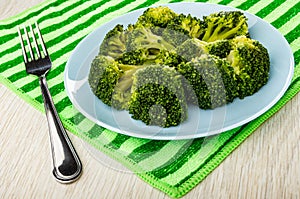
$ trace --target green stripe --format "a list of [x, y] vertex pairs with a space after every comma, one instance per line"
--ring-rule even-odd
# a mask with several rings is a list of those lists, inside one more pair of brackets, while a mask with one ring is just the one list
[[295, 28], [287, 34], [286, 33], [285, 37], [289, 44], [290, 43], [291, 43], [299, 37], [300, 31], [300, 24], [299, 24], [295, 27], [297, 28]]
[[208, 1], [209, 0], [198, 0], [195, 2], [203, 2], [204, 3]]
[[261, 0], [248, 0], [246, 1], [237, 7], [238, 8], [243, 10], [247, 10], [255, 4]]
[[181, 2], [184, 0], [174, 0], [170, 1], [170, 3], [174, 3]]
[[155, 170], [149, 173], [153, 174], [155, 177], [159, 178], [163, 178], [170, 174], [175, 172], [185, 164], [188, 162], [190, 156], [196, 152], [197, 151], [201, 149], [204, 138], [199, 138], [201, 139], [196, 139], [192, 141], [192, 143], [189, 142], [178, 151], [178, 153], [167, 162], [158, 169]]
[[138, 9], [150, 6], [155, 3], [159, 1], [160, 0], [148, 0], [143, 3], [137, 6], [131, 10], [130, 11], [130, 12]]
[[263, 0], [265, 1], [260, 1], [255, 4], [248, 9], [247, 11], [253, 14], [255, 14], [260, 11], [260, 10], [268, 5], [274, 1], [272, 0]]
[[[71, 121], [76, 125], [83, 121], [85, 118], [85, 117], [82, 113], [78, 112], [72, 117], [67, 119]], [[66, 103], [64, 102], [60, 102], [58, 103], [57, 102], [55, 106], [59, 106], [59, 104], [60, 103], [63, 105], [63, 103]], [[70, 104], [68, 105], [66, 106], [68, 106], [72, 105]]]
[[[10, 24], [0, 26], [0, 29], [9, 29], [16, 28], [18, 25], [26, 23], [24, 22], [29, 19], [39, 15], [42, 11], [44, 11], [50, 8], [51, 7], [56, 7], [60, 4], [56, 5], [54, 4], [59, 3], [63, 3], [66, 1], [60, 0], [56, 2], [47, 6], [43, 9], [41, 9], [41, 12], [36, 12], [31, 13], [26, 17], [17, 21], [14, 22]], [[17, 37], [17, 32], [13, 34], [11, 34], [5, 35], [1, 37], [0, 38], [0, 45], [1, 45], [7, 41], [9, 41], [14, 38]], [[74, 8], [73, 5], [72, 8]], [[58, 14], [57, 16], [59, 16]], [[61, 13], [60, 14], [61, 16]]]
[[[69, 17], [67, 21], [68, 23], [72, 23], [77, 20], [82, 16], [83, 16], [100, 7], [106, 3], [110, 1], [109, 0], [105, 0], [98, 3], [96, 3], [77, 13]], [[53, 23], [55, 24], [51, 24], [51, 26], [44, 28], [43, 31], [46, 35], [46, 33], [50, 33], [59, 29], [63, 28], [66, 24], [62, 23]], [[49, 15], [42, 17], [40, 21], [44, 21], [48, 19], [49, 18], [55, 18], [62, 14], [60, 13], [54, 13], [53, 15]], [[112, 10], [108, 12], [107, 12], [104, 14], [99, 13], [97, 18], [103, 17], [106, 13], [107, 15], [108, 13], [114, 11]], [[72, 7], [62, 11], [66, 12], [68, 11], [73, 9], [74, 8]], [[80, 5], [82, 3], [78, 1], [78, 5]], [[74, 29], [80, 30], [82, 29], [77, 29], [77, 27], [74, 27]], [[90, 23], [86, 25], [88, 26], [93, 23]], [[85, 0], [82, 2], [87, 2]], [[107, 9], [105, 10], [109, 10], [111, 9]], [[94, 16], [93, 20], [95, 18]], [[73, 7], [78, 7], [76, 6]]]
[[130, 139], [130, 136], [125, 135], [121, 134], [119, 134], [114, 138], [116, 139], [114, 139], [108, 144], [105, 146], [115, 149], [119, 149], [122, 144], [127, 140]]
[[[68, 38], [75, 34], [80, 30], [84, 29], [86, 26], [90, 26], [98, 19], [109, 13], [119, 9], [120, 8], [121, 8], [127, 4], [128, 4], [135, 1], [133, 0], [128, 0], [120, 3], [115, 6], [110, 7], [110, 8], [103, 11], [98, 14], [93, 16], [88, 20], [85, 23], [79, 24], [72, 29], [67, 32], [65, 32], [59, 36], [47, 42], [46, 43], [47, 47], [49, 48], [53, 46], [58, 43], [62, 42], [65, 38]], [[17, 62], [16, 64], [14, 59], [10, 62], [8, 62], [8, 65], [15, 65], [20, 64]], [[6, 68], [7, 67], [0, 66], [0, 73], [3, 72]], [[51, 54], [51, 56], [52, 60], [56, 58], [55, 55], [56, 54]], [[58, 54], [61, 56], [61, 54], [59, 54], [63, 50], [61, 50], [54, 53]], [[43, 28], [42, 31], [41, 29], [42, 34], [46, 34], [46, 31], [45, 33]], [[83, 37], [80, 37], [82, 38], [75, 40], [79, 42]], [[21, 54], [19, 59], [16, 60], [21, 61]], [[73, 45], [68, 45], [69, 47]], [[72, 50], [74, 49], [70, 49], [70, 51]], [[15, 35], [16, 37], [18, 36], [16, 35]], [[74, 44], [74, 43], [75, 42], [71, 43]], [[75, 47], [77, 44], [76, 42], [76, 44]], [[63, 51], [66, 52], [68, 51]]]
[[60, 112], [66, 108], [66, 106], [71, 106], [72, 104], [69, 98], [67, 97], [64, 98], [64, 99], [60, 101], [55, 104], [57, 111], [57, 112], [61, 113]]
[[274, 21], [271, 23], [274, 27], [279, 28], [285, 24], [293, 17], [297, 15], [300, 11], [300, 3], [299, 1], [296, 5], [291, 8], [279, 18]]
[[197, 173], [203, 166], [204, 165], [208, 163], [213, 157], [223, 149], [223, 147], [227, 145], [232, 139], [236, 137], [237, 134], [242, 133], [245, 128], [246, 130], [246, 128], [249, 123], [242, 125], [235, 133], [234, 133], [216, 150], [214, 150], [214, 152], [210, 154], [210, 156], [200, 165], [199, 166], [196, 170], [192, 171], [191, 172], [191, 173], [181, 180], [175, 185], [173, 186], [178, 187], [184, 183]]
[[90, 131], [84, 133], [91, 139], [94, 139], [100, 136], [101, 134], [101, 133], [106, 129], [98, 125], [94, 125]]
[[[61, 13], [65, 14], [71, 8], [73, 8], [73, 5], [70, 6], [65, 8], [65, 9], [57, 11], [45, 16], [42, 16], [39, 21], [39, 23], [40, 23], [46, 20], [51, 18], [52, 19], [58, 17], [59, 17], [63, 14]], [[44, 31], [44, 29], [41, 29], [42, 34], [45, 36], [46, 32], [48, 34], [54, 31], [59, 27], [61, 28], [62, 24], [64, 27], [65, 23], [57, 22], [55, 21], [56, 24], [52, 23], [50, 27], [49, 25], [50, 30]], [[4, 37], [12, 37], [10, 38], [3, 38], [1, 37], [0, 39], [2, 39], [6, 41], [10, 41], [13, 38], [17, 37], [17, 31], [14, 31], [13, 33], [5, 35]], [[21, 47], [20, 46], [19, 44], [17, 45], [16, 45], [12, 48], [9, 49], [8, 53], [10, 52], [14, 52]], [[72, 21], [68, 20], [69, 23], [72, 23], [77, 20]], [[78, 13], [74, 14], [72, 15], [76, 15], [78, 18]], [[49, 15], [54, 15], [51, 17], [49, 17]], [[81, 3], [80, 1], [80, 4], [82, 7]], [[1, 53], [0, 56], [1, 58]], [[15, 27], [14, 29], [16, 29]]]
[[300, 49], [298, 49], [294, 54], [295, 65], [298, 65], [300, 62]]
[[234, 0], [221, 0], [223, 1], [219, 2], [219, 4], [226, 5], [232, 2]]
[[277, 0], [270, 3], [270, 4], [262, 9], [258, 12], [257, 11], [256, 15], [262, 18], [266, 17], [269, 14], [276, 8], [280, 6], [281, 4], [285, 2], [285, 0]]
[[170, 141], [166, 140], [156, 141], [158, 140], [151, 140], [151, 141], [139, 147], [134, 150], [133, 151], [133, 152], [128, 155], [128, 158], [132, 159], [133, 161], [137, 163], [154, 154], [158, 151]]
[[[31, 18], [33, 18], [43, 12], [51, 8], [52, 7], [57, 7], [62, 4], [65, 3], [65, 0], [57, 0], [45, 6], [41, 7], [41, 9], [37, 10], [26, 15], [21, 17], [22, 18], [17, 18], [16, 21], [12, 22], [8, 24], [6, 24], [0, 25], [0, 30], [6, 29], [10, 29], [13, 28], [19, 24], [23, 24], [26, 21]], [[0, 38], [0, 45], [2, 40]]]

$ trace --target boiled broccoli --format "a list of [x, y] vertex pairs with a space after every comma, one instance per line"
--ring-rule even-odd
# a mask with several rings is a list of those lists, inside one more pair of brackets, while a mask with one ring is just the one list
[[130, 100], [131, 94], [131, 89], [133, 81], [133, 73], [145, 66], [139, 65], [134, 65], [118, 64], [119, 69], [122, 73], [116, 84], [113, 92], [111, 98], [112, 96], [111, 101], [112, 101], [111, 106], [119, 110], [127, 110], [128, 108], [128, 104]]
[[153, 33], [150, 28], [145, 27], [141, 26], [138, 26], [133, 29], [127, 33], [126, 47], [127, 51], [133, 51], [139, 49], [145, 49], [149, 50], [152, 54], [157, 54], [162, 50], [171, 50], [175, 48], [175, 47], [166, 41], [160, 36]]
[[151, 49], [137, 49], [137, 50], [126, 52], [120, 57], [116, 60], [120, 63], [123, 64], [135, 65], [150, 64], [155, 63], [156, 55], [153, 55], [151, 51]]
[[141, 68], [145, 65], [134, 65], [124, 64], [120, 63], [109, 56], [97, 55], [92, 62], [88, 80], [90, 86], [92, 91], [102, 102], [119, 110], [128, 109], [128, 104], [131, 95], [130, 91], [133, 81], [132, 77], [135, 72]]
[[125, 37], [123, 25], [117, 24], [115, 27], [106, 34], [103, 41], [100, 46], [100, 51], [98, 52], [102, 55], [106, 56], [110, 56], [115, 59], [119, 57], [126, 51], [125, 40], [126, 40]]
[[232, 39], [233, 47], [233, 51], [232, 49], [227, 57], [228, 62], [230, 63], [234, 70], [235, 75], [235, 79], [237, 79], [238, 85], [239, 98], [243, 99], [245, 97], [253, 94], [258, 91], [261, 87], [267, 83], [269, 75], [270, 61], [268, 51], [261, 43], [256, 40], [251, 39], [244, 36], [240, 36]]
[[188, 104], [194, 104], [203, 109], [212, 109], [231, 102], [236, 98], [243, 98], [257, 92], [268, 80], [270, 61], [267, 49], [259, 42], [250, 38], [246, 18], [241, 11], [223, 11], [206, 16], [201, 20], [190, 15], [177, 14], [167, 7], [160, 6], [155, 8], [148, 8], [138, 19], [136, 23], [128, 25], [126, 29], [120, 23], [107, 33], [100, 47], [99, 53], [92, 62], [88, 80], [92, 91], [102, 102], [119, 110], [128, 110], [133, 119], [140, 120], [149, 125], [154, 125], [164, 127], [176, 126], [187, 119]]
[[202, 54], [206, 54], [208, 50], [206, 48], [206, 42], [200, 40], [196, 38], [192, 38], [190, 39], [189, 39], [184, 42], [176, 48], [176, 53], [180, 56], [184, 58], [185, 60], [190, 61], [195, 57], [198, 57], [202, 55]]
[[221, 12], [214, 13], [203, 17], [203, 20], [206, 25], [206, 30], [204, 35], [201, 39], [201, 40], [209, 42], [226, 39], [231, 39], [237, 36], [244, 35], [244, 36], [248, 36], [249, 35], [248, 28], [247, 19], [243, 13], [239, 11], [219, 11]]
[[156, 26], [159, 27], [164, 28], [168, 25], [167, 24], [171, 22], [177, 14], [172, 10], [169, 8], [165, 6], [160, 6], [156, 7], [152, 7], [145, 10], [142, 15], [140, 15], [136, 23], [137, 25], [141, 25], [147, 27], [152, 27]]
[[155, 58], [155, 63], [161, 65], [167, 65], [167, 66], [176, 68], [180, 63], [185, 62], [187, 61], [175, 51], [176, 50], [172, 51], [162, 50]]
[[196, 38], [192, 38], [187, 40], [180, 45], [176, 48], [176, 53], [188, 61], [190, 61], [192, 58], [201, 56], [203, 54], [209, 54], [217, 56], [221, 58], [225, 58], [228, 55], [232, 48], [232, 43], [228, 40], [219, 40], [212, 42], [208, 42], [202, 41]]
[[201, 56], [193, 58], [190, 62], [184, 63], [178, 65], [178, 72], [182, 74], [185, 79], [184, 84], [187, 100], [191, 103], [198, 105], [201, 109], [212, 109], [233, 101], [237, 96], [237, 86], [234, 80], [233, 75], [233, 70], [231, 66], [225, 60], [213, 55], [206, 54], [202, 54]]
[[176, 16], [167, 26], [165, 30], [163, 31], [162, 35], [166, 40], [174, 45], [179, 45], [189, 38], [202, 38], [206, 30], [206, 24], [202, 21], [196, 17], [192, 17], [189, 13], [188, 15], [183, 14], [179, 14], [181, 15]]
[[217, 56], [221, 58], [226, 58], [232, 49], [232, 45], [231, 41], [226, 39], [221, 39], [223, 40], [218, 40], [211, 42], [206, 42], [205, 45], [206, 52], [209, 54]]
[[133, 82], [131, 99], [129, 105], [129, 113], [132, 114], [132, 118], [138, 120], [142, 121], [148, 125], [155, 125], [165, 127], [175, 126], [186, 120], [187, 116], [187, 106], [185, 98], [182, 84], [181, 75], [177, 73], [175, 69], [167, 66], [159, 65], [151, 65], [139, 70], [133, 75], [134, 82]]
[[111, 106], [112, 104], [112, 94], [114, 93], [115, 87], [119, 79], [122, 75], [123, 72], [119, 69], [118, 65], [113, 58], [112, 58], [108, 56], [107, 56], [100, 55], [96, 56], [92, 62], [91, 67], [89, 72], [88, 81], [92, 91], [102, 102], [106, 104]]

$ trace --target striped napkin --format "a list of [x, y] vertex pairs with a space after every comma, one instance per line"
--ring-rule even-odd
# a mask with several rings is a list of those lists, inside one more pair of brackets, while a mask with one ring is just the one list
[[74, 108], [66, 94], [64, 86], [64, 68], [71, 53], [79, 42], [88, 34], [96, 28], [116, 17], [136, 9], [154, 5], [177, 2], [176, 0], [171, 1], [163, 0], [143, 0], [139, 1], [127, 0], [122, 1], [114, 0], [72, 0], [68, 1], [62, 0], [46, 0], [46, 1], [18, 15], [0, 22], [0, 82], [5, 85], [26, 101], [38, 109], [44, 111], [42, 98], [37, 78], [26, 74], [24, 66], [16, 26], [23, 24], [27, 24], [38, 21], [47, 46], [53, 62], [53, 67], [47, 77], [52, 96], [63, 123], [68, 130], [93, 146], [121, 163], [145, 181], [172, 197], [181, 197], [197, 185], [211, 172], [240, 144], [260, 125], [275, 113], [299, 91], [300, 87], [299, 63], [300, 59], [300, 15], [299, 11], [300, 5], [299, 0], [266, 0], [262, 1], [256, 0], [212, 0], [207, 2], [231, 6], [245, 10], [260, 17], [269, 22], [283, 34], [289, 43], [294, 54], [295, 62], [295, 72], [290, 87], [280, 101], [262, 116], [249, 123], [242, 126], [215, 136], [197, 139], [170, 141], [166, 140], [162, 141], [143, 139], [121, 135], [94, 124]]

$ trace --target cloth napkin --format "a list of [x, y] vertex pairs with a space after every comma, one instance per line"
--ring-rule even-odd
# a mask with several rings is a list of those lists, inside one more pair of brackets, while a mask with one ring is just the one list
[[64, 82], [64, 68], [69, 57], [76, 46], [82, 39], [96, 28], [120, 15], [127, 13], [133, 10], [153, 5], [177, 2], [176, 0], [171, 1], [163, 0], [144, 0], [140, 1], [126, 0], [122, 1], [114, 0], [72, 0], [68, 1], [62, 0], [46, 0], [46, 1], [20, 14], [0, 22], [0, 82], [12, 90], [19, 96], [39, 110], [44, 111], [43, 102], [37, 78], [26, 74], [17, 32], [17, 25], [28, 24], [38, 21], [40, 27], [53, 62], [53, 67], [47, 77], [52, 96], [64, 126], [72, 133], [84, 140], [97, 149], [121, 163], [149, 184], [172, 197], [179, 198], [186, 194], [204, 179], [210, 173], [238, 146], [265, 121], [273, 115], [299, 91], [300, 85], [299, 63], [300, 59], [300, 15], [299, 11], [300, 5], [299, 0], [266, 0], [262, 1], [254, 0], [243, 1], [239, 0], [212, 0], [207, 2], [231, 6], [247, 11], [260, 17], [270, 23], [281, 32], [289, 43], [295, 57], [295, 70], [292, 82], [285, 94], [278, 103], [260, 117], [244, 125], [218, 135], [202, 138], [186, 140], [155, 140], [136, 138], [116, 133], [95, 124], [86, 118], [73, 107], [65, 91]]

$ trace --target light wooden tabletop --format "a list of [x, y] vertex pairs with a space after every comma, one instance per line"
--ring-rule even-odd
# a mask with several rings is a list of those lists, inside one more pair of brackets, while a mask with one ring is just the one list
[[[45, 115], [26, 103], [6, 87], [0, 84], [0, 194], [0, 198], [144, 198], [169, 198], [164, 193], [152, 187], [143, 181], [134, 174], [118, 165], [109, 159], [104, 156], [100, 159], [95, 157], [86, 144], [77, 137], [69, 133], [71, 139], [82, 161], [84, 169], [81, 178], [72, 184], [64, 185], [55, 181], [52, 175], [52, 171], [47, 123]], [[300, 96], [299, 94], [280, 110], [277, 114], [267, 121], [257, 130], [203, 181], [183, 198], [300, 198], [300, 127], [299, 123], [300, 111]], [[0, 20], [16, 14], [42, 1], [43, 0], [0, 0]]]

